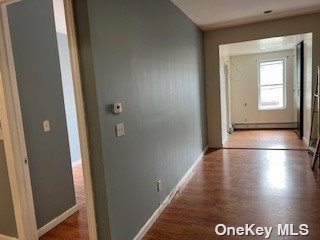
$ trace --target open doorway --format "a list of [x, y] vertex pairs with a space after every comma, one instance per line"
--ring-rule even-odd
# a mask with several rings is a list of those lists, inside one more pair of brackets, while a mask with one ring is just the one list
[[[12, 237], [20, 239], [86, 239], [97, 240], [97, 235], [90, 168], [89, 154], [84, 107], [76, 43], [75, 27], [73, 19], [72, 0], [56, 1], [51, 0], [38, 2], [16, 1], [6, 1], [1, 4], [0, 47], [0, 65], [1, 73], [0, 88], [1, 124], [3, 132], [3, 139], [12, 196], [15, 219]], [[60, 19], [64, 22], [65, 34], [59, 29], [58, 23], [53, 20], [57, 15], [64, 16]]]
[[40, 240], [49, 240], [67, 238], [75, 238], [81, 240], [89, 240], [89, 234], [87, 218], [86, 203], [84, 180], [82, 164], [81, 150], [80, 145], [78, 120], [76, 108], [75, 95], [70, 56], [70, 52], [67, 27], [65, 13], [64, 0], [52, 0], [56, 31], [57, 42], [62, 84], [63, 96], [68, 140], [69, 146], [70, 160], [69, 165], [71, 164], [73, 184], [76, 204], [75, 208], [51, 226], [46, 225], [40, 229]]
[[[228, 44], [220, 46], [220, 79], [222, 136], [223, 147], [228, 148], [296, 149], [306, 150], [310, 140], [311, 116], [312, 88], [312, 33], [279, 37]], [[297, 46], [303, 41], [303, 51], [297, 51]], [[299, 52], [303, 54], [304, 62], [298, 61]], [[300, 121], [302, 126], [301, 131], [297, 131], [300, 127]], [[306, 70], [301, 72], [302, 67]], [[297, 114], [301, 111], [301, 115]]]

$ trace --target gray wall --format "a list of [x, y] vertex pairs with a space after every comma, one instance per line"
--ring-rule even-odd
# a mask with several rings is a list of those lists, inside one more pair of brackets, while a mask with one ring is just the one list
[[[102, 159], [107, 184], [104, 190], [107, 194], [111, 236], [113, 240], [125, 240], [132, 239], [191, 166], [207, 144], [206, 136], [203, 63], [203, 33], [168, 0], [123, 0], [87, 0], [89, 22], [85, 22], [85, 3], [77, 0], [76, 6], [79, 31], [80, 49], [87, 107], [91, 113], [88, 118], [90, 140], [95, 135], [98, 147], [91, 145], [91, 153]], [[123, 113], [117, 116], [111, 114], [108, 105], [119, 100], [123, 105]], [[126, 136], [119, 138], [115, 138], [115, 123], [125, 123]], [[107, 239], [105, 228], [101, 223], [102, 219], [98, 208], [99, 239]], [[105, 180], [96, 176], [98, 161], [93, 159], [93, 172], [95, 185]], [[99, 193], [95, 187], [96, 198], [101, 206], [107, 195]], [[156, 189], [156, 181], [162, 179], [163, 191], [158, 193]], [[96, 94], [97, 102], [92, 101], [93, 94]], [[100, 129], [95, 128], [94, 123], [98, 123]], [[87, 37], [90, 29], [91, 38]], [[98, 172], [102, 178], [103, 173]], [[108, 211], [104, 208], [104, 214]]]
[[[75, 198], [69, 149], [65, 112], [64, 108], [62, 86], [55, 27], [54, 22], [53, 8], [51, 0], [27, 0], [9, 6], [8, 12], [12, 41], [13, 51], [15, 63], [21, 104], [22, 108], [22, 114], [30, 166], [31, 178], [38, 227], [41, 227], [67, 210], [71, 207], [75, 205]], [[47, 133], [43, 133], [42, 122], [49, 119], [51, 123], [51, 132]]]
[[9, 180], [7, 168], [6, 159], [3, 141], [0, 141], [0, 234], [8, 236], [15, 237], [17, 236], [17, 232], [13, 207], [12, 198]]
[[92, 48], [87, 8], [87, 0], [78, 0], [73, 2], [74, 6], [75, 21], [77, 26], [79, 58], [81, 66], [80, 68], [81, 72], [82, 81], [85, 104], [85, 110], [87, 125], [88, 140], [93, 187], [98, 231], [98, 239], [105, 240], [110, 239], [110, 231], [108, 211], [107, 200], [106, 183], [102, 151], [103, 147], [102, 142], [102, 135], [99, 114], [99, 110], [97, 94], [97, 84], [95, 80], [95, 75], [93, 61]]
[[57, 33], [58, 46], [60, 63], [62, 78], [63, 92], [65, 108], [68, 133], [70, 149], [71, 159], [72, 163], [77, 163], [75, 162], [81, 161], [81, 155], [79, 137], [77, 117], [74, 94], [73, 83], [69, 51], [68, 40], [67, 35], [59, 33]]

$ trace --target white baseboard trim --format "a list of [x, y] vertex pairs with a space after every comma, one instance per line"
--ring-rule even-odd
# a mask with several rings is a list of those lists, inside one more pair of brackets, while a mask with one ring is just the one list
[[79, 207], [76, 203], [76, 205], [72, 207], [62, 214], [48, 223], [44, 226], [39, 229], [38, 230], [38, 236], [40, 237], [42, 236], [57, 226], [71, 216], [79, 210]]
[[201, 160], [208, 149], [208, 145], [197, 159], [195, 162], [184, 176], [176, 186], [165, 199], [163, 202], [141, 229], [138, 233], [133, 240], [142, 240], [143, 238], [163, 211], [170, 203], [173, 198], [180, 189], [181, 187], [191, 175], [193, 172], [195, 168]]
[[302, 138], [303, 142], [307, 145], [305, 146], [309, 146], [309, 140], [305, 137]]
[[297, 127], [297, 123], [235, 123], [234, 125], [234, 129], [237, 130], [244, 130], [249, 129], [247, 130], [254, 129], [296, 129]]
[[12, 237], [7, 236], [0, 234], [0, 240], [18, 240], [18, 238]]
[[78, 166], [82, 164], [82, 159], [81, 159], [77, 161], [72, 163], [72, 167], [74, 167]]
[[227, 142], [229, 135], [228, 133], [228, 136], [226, 138], [222, 140], [222, 145], [223, 145]]

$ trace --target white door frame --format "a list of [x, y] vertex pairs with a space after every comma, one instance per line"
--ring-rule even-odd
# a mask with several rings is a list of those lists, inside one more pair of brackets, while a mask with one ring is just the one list
[[[0, 26], [0, 114], [9, 178], [12, 195], [13, 203], [18, 235], [19, 240], [34, 240], [38, 239], [38, 234], [30, 176], [29, 166], [26, 147], [18, 89], [13, 56], [7, 11], [7, 6], [18, 1], [14, 0], [0, 0], [1, 15]], [[64, 0], [71, 64], [78, 123], [83, 170], [86, 202], [87, 216], [90, 240], [97, 240], [97, 227], [95, 214], [94, 201], [89, 154], [88, 139], [81, 79], [75, 26], [72, 4], [73, 0]]]
[[82, 164], [84, 180], [85, 192], [86, 204], [87, 216], [90, 240], [98, 240], [97, 233], [97, 227], [95, 211], [94, 202], [94, 197], [92, 185], [92, 178], [91, 173], [89, 149], [85, 111], [84, 98], [82, 88], [82, 81], [80, 73], [80, 68], [78, 50], [76, 33], [74, 16], [73, 7], [73, 1], [77, 0], [64, 0], [66, 22], [67, 28], [68, 39], [70, 52], [70, 59], [71, 65], [75, 99], [77, 115], [80, 144], [82, 160]]

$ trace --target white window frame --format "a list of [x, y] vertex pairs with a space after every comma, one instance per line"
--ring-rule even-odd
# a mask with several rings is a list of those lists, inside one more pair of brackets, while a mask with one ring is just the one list
[[[278, 58], [274, 59], [270, 59], [262, 60], [258, 60], [257, 64], [258, 78], [258, 110], [261, 111], [280, 110], [286, 109], [286, 85], [286, 58]], [[282, 61], [283, 63], [283, 84], [275, 84], [265, 85], [261, 85], [261, 79], [260, 74], [261, 76], [260, 67], [261, 63], [271, 62], [275, 62], [277, 61]], [[266, 86], [279, 86], [282, 85], [283, 87], [283, 107], [275, 107], [261, 108], [261, 87]]]

